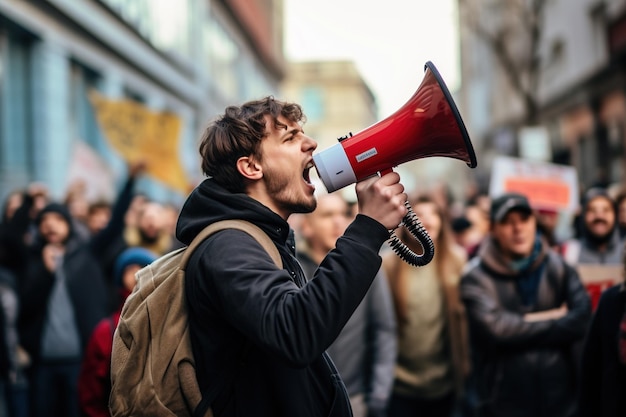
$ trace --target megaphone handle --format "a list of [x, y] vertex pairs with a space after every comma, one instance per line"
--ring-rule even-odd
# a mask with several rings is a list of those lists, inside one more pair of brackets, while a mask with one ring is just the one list
[[423, 266], [431, 262], [435, 254], [435, 244], [417, 216], [407, 200], [404, 203], [408, 211], [400, 225], [406, 228], [409, 232], [420, 244], [424, 252], [420, 255], [414, 252], [396, 235], [394, 231], [389, 232], [389, 238], [388, 243], [396, 254], [404, 261], [410, 265], [417, 266]]
[[[394, 231], [390, 231], [390, 238], [388, 242], [391, 247], [400, 258], [411, 265], [419, 267], [427, 264], [432, 261], [434, 254], [434, 244], [431, 238], [419, 219], [412, 209], [409, 202], [405, 200], [405, 205], [408, 211], [404, 217], [400, 226], [406, 228], [413, 238], [419, 242], [423, 250], [423, 255], [418, 255], [413, 251], [396, 235]], [[380, 177], [393, 171], [392, 167], [387, 169], [380, 171]]]
[[431, 262], [434, 256], [434, 244], [431, 238], [407, 200], [405, 204], [408, 211], [404, 218], [401, 226], [405, 227], [411, 235], [414, 238], [419, 242], [423, 250], [423, 254], [419, 255], [414, 252], [396, 235], [394, 231], [390, 231], [390, 238], [388, 242], [394, 252], [402, 259], [411, 265], [418, 267], [423, 266]]

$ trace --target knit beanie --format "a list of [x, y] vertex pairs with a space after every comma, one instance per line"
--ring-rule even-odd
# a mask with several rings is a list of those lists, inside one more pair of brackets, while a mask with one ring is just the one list
[[117, 287], [121, 287], [124, 272], [127, 267], [131, 265], [138, 265], [141, 267], [145, 267], [157, 259], [157, 257], [153, 252], [141, 247], [132, 247], [123, 251], [116, 259], [113, 272], [114, 282]]
[[60, 203], [52, 202], [47, 205], [39, 212], [37, 216], [36, 221], [37, 226], [39, 226], [42, 220], [44, 215], [48, 213], [56, 213], [62, 216], [67, 222], [71, 227], [72, 223], [72, 217], [68, 209], [65, 205]]

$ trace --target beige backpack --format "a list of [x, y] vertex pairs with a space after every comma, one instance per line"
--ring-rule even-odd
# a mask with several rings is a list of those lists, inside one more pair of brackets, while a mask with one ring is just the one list
[[113, 340], [111, 368], [112, 389], [109, 399], [109, 406], [112, 416], [214, 416], [208, 404], [198, 409], [202, 396], [196, 378], [195, 366], [189, 334], [184, 286], [185, 267], [195, 248], [211, 234], [224, 229], [238, 229], [246, 232], [255, 238], [271, 256], [277, 266], [282, 269], [282, 262], [278, 250], [270, 238], [257, 226], [243, 220], [227, 220], [212, 224], [203, 230], [188, 247], [179, 249], [161, 257], [137, 273], [137, 284], [132, 294], [125, 302]]

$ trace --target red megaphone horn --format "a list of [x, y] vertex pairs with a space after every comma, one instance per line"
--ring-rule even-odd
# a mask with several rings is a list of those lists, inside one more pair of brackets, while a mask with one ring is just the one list
[[[313, 159], [319, 176], [329, 193], [369, 177], [388, 172], [398, 165], [414, 160], [427, 157], [447, 157], [461, 160], [474, 169], [477, 165], [476, 157], [468, 134], [459, 112], [447, 87], [433, 63], [429, 61], [425, 65], [425, 74], [421, 84], [410, 100], [392, 115], [354, 135], [340, 138], [338, 143], [314, 155]], [[435, 254], [432, 241], [415, 215], [407, 202], [409, 213], [402, 223], [422, 245], [424, 252], [421, 256], [410, 251], [392, 231], [390, 245], [404, 260], [414, 265], [421, 266], [429, 262]]]

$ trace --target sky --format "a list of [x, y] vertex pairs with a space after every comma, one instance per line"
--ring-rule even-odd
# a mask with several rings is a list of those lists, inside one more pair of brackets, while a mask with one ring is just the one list
[[409, 100], [423, 79], [424, 64], [431, 60], [453, 94], [460, 84], [458, 48], [458, 30], [456, 8], [456, 0], [391, 0], [379, 1], [357, 0], [318, 0], [312, 1], [284, 0], [285, 51], [287, 59], [294, 61], [319, 60], [353, 60], [362, 76], [376, 97], [381, 119], [389, 116]]

